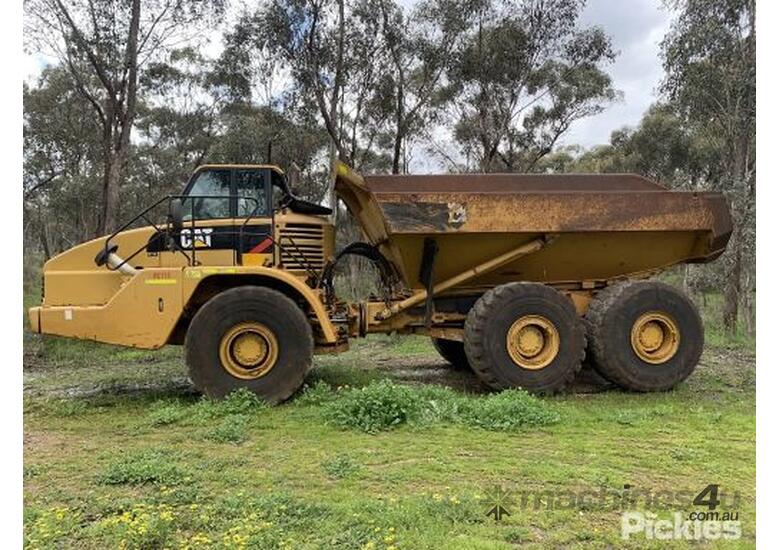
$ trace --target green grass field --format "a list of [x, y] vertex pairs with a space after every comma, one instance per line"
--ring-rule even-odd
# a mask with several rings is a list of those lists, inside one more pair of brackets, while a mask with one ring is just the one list
[[[752, 353], [724, 347], [708, 348], [695, 374], [672, 393], [631, 394], [606, 387], [593, 377], [583, 376], [575, 393], [537, 400], [519, 393], [485, 394], [470, 374], [450, 371], [423, 337], [377, 337], [355, 343], [346, 355], [318, 357], [305, 391], [286, 404], [270, 409], [241, 394], [217, 404], [195, 395], [187, 379], [179, 347], [146, 352], [27, 334], [25, 344], [25, 481], [25, 544], [31, 548], [361, 548], [370, 549], [560, 547], [683, 547], [691, 543], [647, 540], [641, 533], [622, 541], [620, 508], [646, 510], [647, 494], [660, 499], [652, 512], [665, 519], [676, 510], [687, 512], [707, 509], [692, 504], [693, 497], [709, 484], [719, 484], [723, 509], [738, 510], [742, 534], [738, 541], [717, 541], [716, 547], [755, 546], [755, 361]], [[498, 521], [487, 513], [498, 499], [510, 514]], [[670, 491], [681, 496], [672, 506]]]

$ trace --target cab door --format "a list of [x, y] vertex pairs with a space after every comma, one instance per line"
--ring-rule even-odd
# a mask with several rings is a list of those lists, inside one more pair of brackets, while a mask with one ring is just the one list
[[235, 264], [235, 241], [234, 237], [235, 197], [233, 182], [233, 170], [227, 167], [208, 167], [197, 170], [184, 189], [182, 202], [183, 228], [176, 237], [178, 250], [172, 251], [165, 249], [161, 250], [161, 265], [166, 266], [182, 266], [193, 265], [216, 266], [229, 266]]
[[273, 235], [273, 212], [269, 174], [269, 170], [265, 168], [236, 168], [233, 172], [233, 179], [235, 190], [235, 210], [236, 214], [234, 228], [236, 256], [236, 262], [242, 265], [273, 265], [274, 246]]

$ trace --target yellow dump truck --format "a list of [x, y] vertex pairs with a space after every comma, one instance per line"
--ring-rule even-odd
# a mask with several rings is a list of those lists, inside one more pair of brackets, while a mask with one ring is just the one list
[[[671, 191], [643, 177], [632, 175], [514, 175], [361, 176], [340, 162], [333, 169], [335, 191], [362, 228], [364, 239], [336, 252], [331, 210], [295, 197], [282, 170], [272, 165], [205, 165], [196, 170], [181, 195], [163, 197], [112, 235], [78, 245], [48, 261], [43, 268], [43, 304], [29, 310], [30, 325], [36, 332], [150, 349], [183, 343], [190, 376], [198, 390], [219, 398], [238, 388], [248, 388], [273, 404], [287, 399], [300, 387], [316, 353], [335, 353], [348, 349], [349, 339], [372, 333], [428, 334], [441, 355], [453, 365], [471, 368], [490, 389], [521, 387], [538, 394], [559, 391], [575, 377], [589, 349], [590, 361], [603, 376], [626, 389], [642, 391], [666, 390], [687, 377], [696, 366], [703, 347], [702, 322], [692, 302], [677, 289], [647, 279], [664, 269], [679, 263], [712, 261], [724, 251], [731, 233], [731, 217], [724, 197], [716, 193]], [[351, 254], [364, 257], [376, 266], [381, 291], [363, 302], [347, 304], [335, 294], [333, 279], [340, 261]], [[153, 218], [155, 208], [166, 208], [165, 222]]]

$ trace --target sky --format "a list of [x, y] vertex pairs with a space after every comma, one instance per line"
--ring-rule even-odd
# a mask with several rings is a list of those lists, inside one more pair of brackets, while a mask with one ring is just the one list
[[605, 68], [613, 80], [613, 86], [624, 93], [623, 101], [613, 105], [600, 114], [576, 122], [561, 142], [565, 144], [579, 144], [587, 147], [608, 142], [612, 131], [623, 126], [636, 126], [645, 110], [657, 99], [657, 89], [663, 76], [662, 62], [659, 56], [661, 42], [672, 20], [670, 12], [663, 6], [660, 0], [589, 0], [581, 16], [582, 24], [601, 26], [612, 39], [614, 48], [618, 53], [615, 63]]
[[[622, 100], [612, 105], [600, 114], [577, 121], [561, 140], [559, 145], [576, 144], [588, 147], [609, 142], [611, 132], [624, 126], [636, 126], [642, 115], [657, 98], [657, 89], [663, 75], [659, 44], [667, 32], [672, 19], [670, 12], [664, 7], [661, 0], [588, 0], [580, 20], [583, 25], [600, 25], [612, 39], [614, 49], [618, 54], [616, 60], [605, 68], [613, 80], [613, 86], [623, 94]], [[44, 65], [51, 60], [39, 55], [25, 55], [24, 71], [27, 80], [34, 80]], [[421, 152], [416, 150], [411, 170], [427, 172], [441, 168], [439, 163], [429, 158], [418, 158]], [[210, 54], [216, 55], [220, 48], [219, 32], [215, 30], [215, 36], [208, 48]], [[416, 0], [400, 0], [401, 4], [408, 7], [414, 4]]]

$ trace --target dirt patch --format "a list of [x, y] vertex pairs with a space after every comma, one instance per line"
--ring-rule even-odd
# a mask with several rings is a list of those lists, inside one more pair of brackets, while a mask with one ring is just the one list
[[[376, 370], [391, 379], [401, 383], [418, 384], [438, 384], [461, 392], [478, 394], [489, 392], [472, 372], [453, 368], [437, 355], [420, 354], [422, 355], [365, 357], [357, 366], [361, 370]], [[59, 398], [90, 398], [108, 396], [162, 394], [168, 396], [190, 396], [198, 393], [187, 376], [179, 376], [165, 379], [124, 382], [78, 384], [46, 389], [25, 387], [25, 394], [32, 396], [43, 396]], [[751, 392], [755, 387], [755, 356], [748, 352], [726, 349], [706, 350], [699, 365], [689, 381], [694, 390], [704, 390], [713, 382], [717, 382], [729, 388]], [[585, 364], [565, 393], [582, 394], [597, 393], [614, 389], [614, 385], [603, 378], [590, 365]]]
[[73, 385], [59, 388], [45, 389], [39, 389], [25, 388], [25, 394], [32, 396], [43, 396], [55, 398], [90, 398], [108, 396], [152, 394], [163, 394], [173, 396], [186, 396], [198, 393], [197, 392], [188, 377], [178, 377], [165, 380], [137, 382], [126, 382], [101, 384]]
[[[419, 355], [402, 357], [380, 357], [373, 360], [376, 369], [385, 373], [392, 379], [405, 383], [431, 383], [450, 387], [456, 390], [471, 393], [488, 393], [489, 391], [471, 371], [454, 368], [437, 355]], [[607, 390], [615, 386], [607, 381], [588, 365], [584, 365], [571, 386], [567, 389], [567, 393], [595, 393]]]
[[39, 451], [45, 449], [64, 449], [72, 445], [72, 440], [55, 433], [46, 431], [25, 431], [23, 435], [23, 447], [25, 453]]

